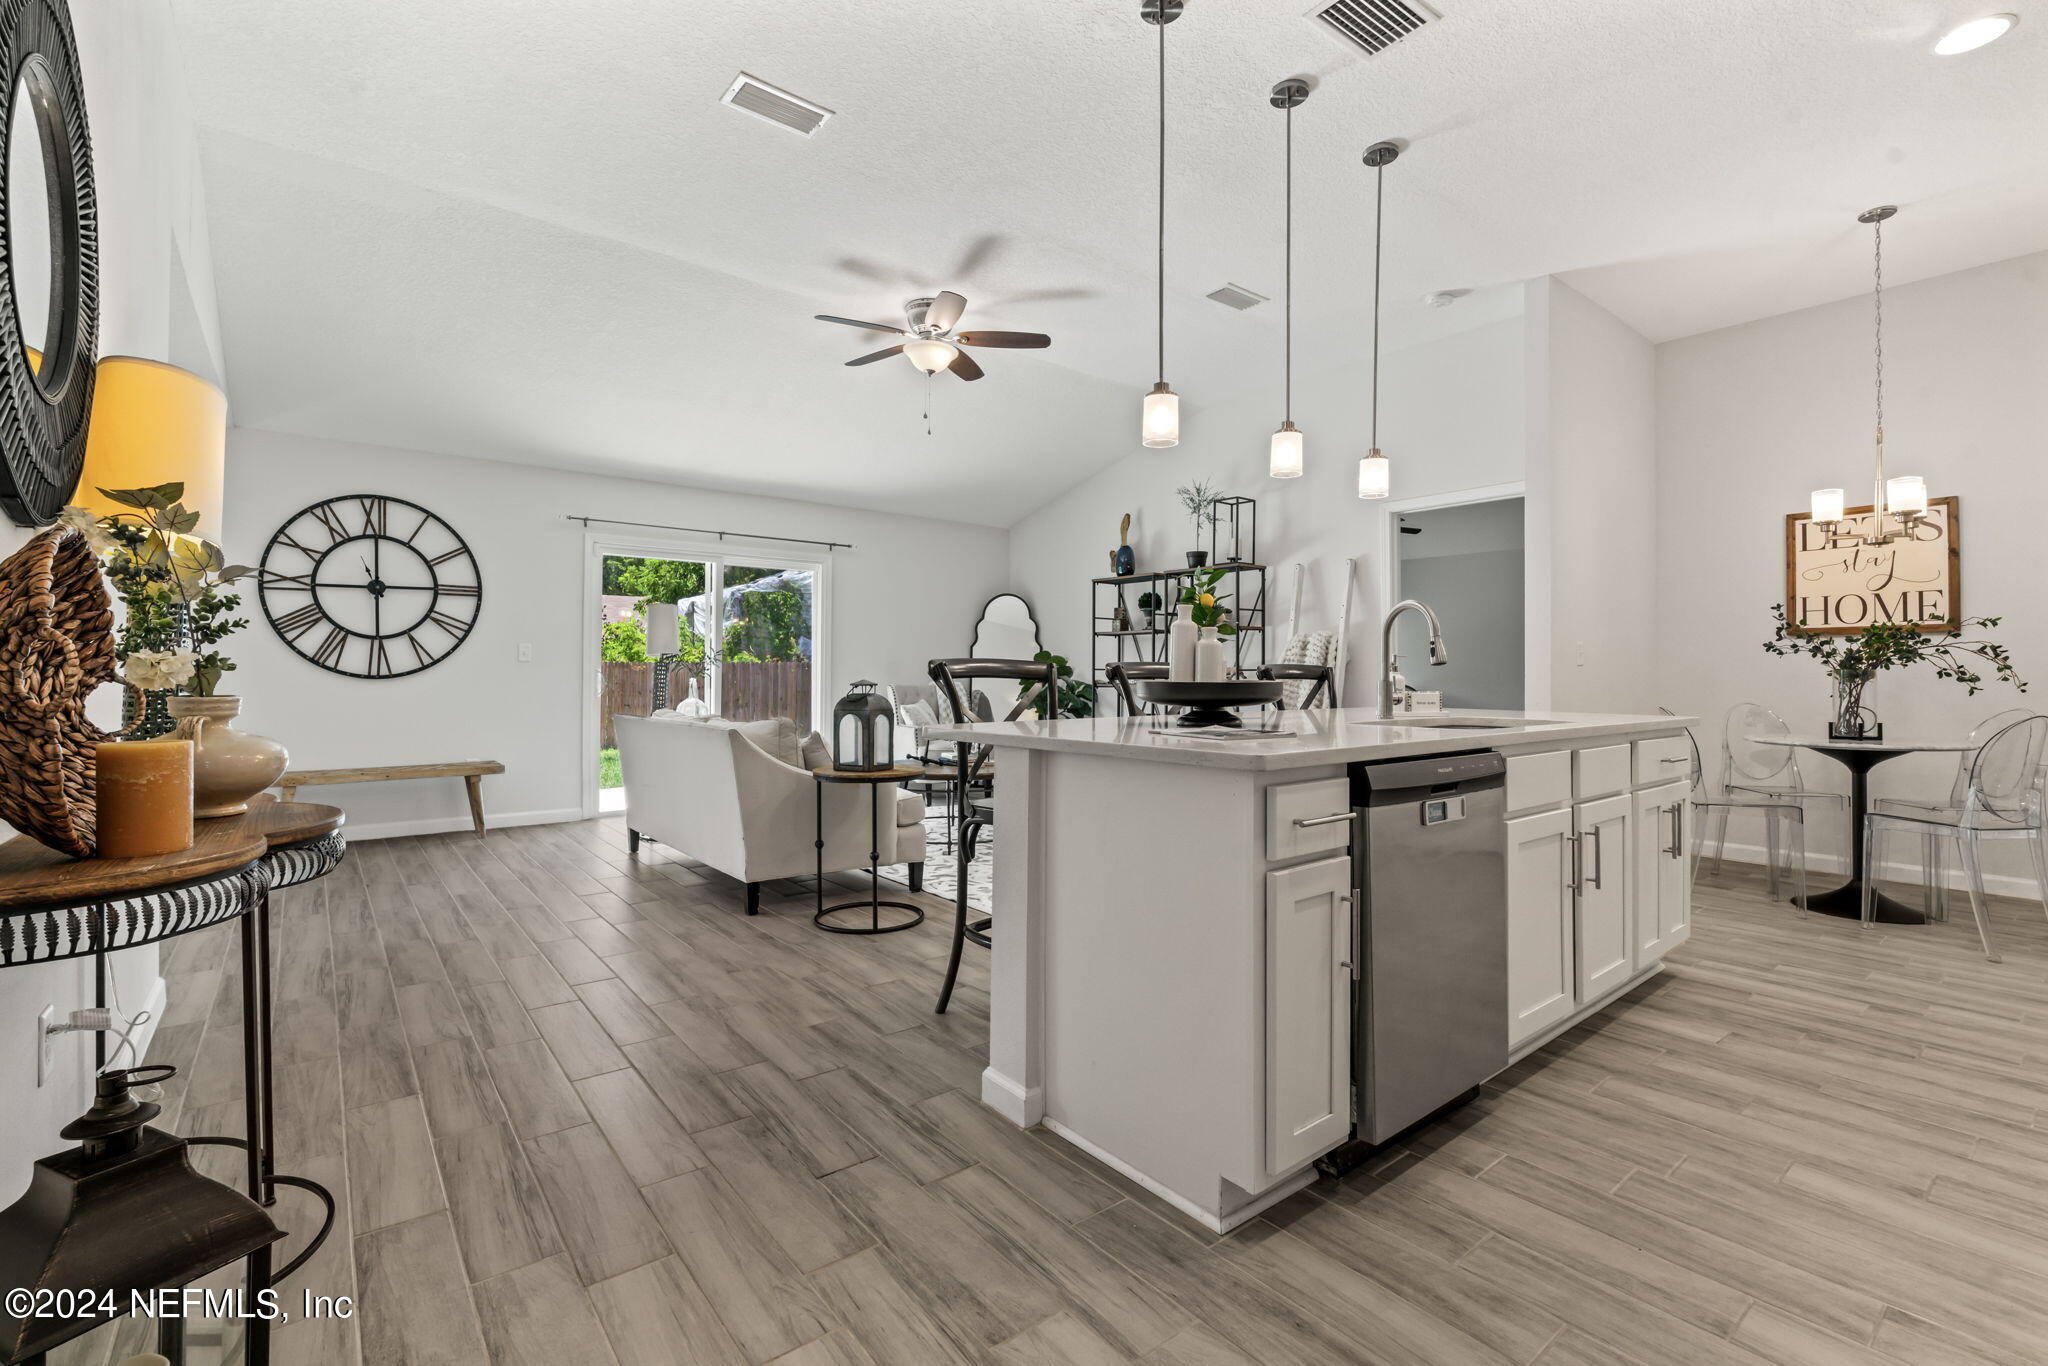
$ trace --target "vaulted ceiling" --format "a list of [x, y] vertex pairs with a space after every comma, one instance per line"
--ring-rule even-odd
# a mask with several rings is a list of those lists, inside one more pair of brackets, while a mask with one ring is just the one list
[[[1137, 398], [1152, 379], [1156, 35], [1133, 0], [877, 0], [837, 5], [808, 0], [437, 0], [430, 4], [176, 0], [205, 154], [209, 213], [236, 421], [246, 425], [1006, 524], [1135, 447]], [[2048, 0], [1999, 0], [2027, 17], [2005, 41], [1961, 58], [1932, 57], [1934, 37], [1981, 6], [1954, 0], [1443, 0], [1444, 17], [1374, 57], [1341, 43], [1293, 0], [1193, 0], [1169, 33], [1168, 374], [1190, 408], [1279, 380], [1281, 116], [1265, 99], [1274, 80], [1306, 73], [1318, 88], [1297, 114], [1297, 357], [1365, 358], [1372, 184], [1359, 152], [1381, 137], [1410, 143], [1388, 175], [1388, 345], [1503, 316], [1521, 279], [1556, 273], [1656, 340], [1847, 296], [1867, 286], [1868, 240], [1853, 215], [1876, 201], [1904, 205], [1888, 236], [1888, 275], [1902, 282], [2048, 246]], [[1049, 352], [981, 352], [987, 380], [934, 382], [927, 429], [924, 379], [901, 360], [849, 370], [839, 363], [879, 344], [811, 313], [892, 320], [907, 297], [944, 287], [969, 296], [968, 326], [1052, 332]], [[718, 103], [742, 70], [835, 111], [809, 139]], [[1242, 314], [1201, 297], [1229, 280], [1277, 300]], [[1425, 309], [1423, 293], [1473, 288], [1452, 308]]]

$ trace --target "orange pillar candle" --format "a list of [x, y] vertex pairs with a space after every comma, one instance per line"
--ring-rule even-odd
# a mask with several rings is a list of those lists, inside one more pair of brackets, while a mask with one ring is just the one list
[[164, 739], [103, 743], [96, 745], [97, 855], [102, 858], [132, 858], [174, 853], [190, 848], [194, 842], [193, 745], [189, 740]]

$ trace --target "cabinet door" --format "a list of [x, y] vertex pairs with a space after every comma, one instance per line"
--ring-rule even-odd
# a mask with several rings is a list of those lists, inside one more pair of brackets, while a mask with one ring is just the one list
[[1572, 813], [1568, 808], [1507, 821], [1507, 868], [1509, 1039], [1511, 1049], [1574, 1012], [1575, 1004], [1571, 847]]
[[1631, 910], [1635, 897], [1630, 881], [1632, 798], [1626, 794], [1577, 805], [1574, 809], [1577, 846], [1575, 934], [1578, 1002], [1586, 1005], [1624, 984], [1633, 974], [1635, 932]]
[[1351, 1047], [1354, 923], [1350, 858], [1337, 857], [1267, 873], [1265, 1043], [1266, 1164], [1270, 1174], [1294, 1170], [1343, 1141], [1351, 1130]]
[[1693, 817], [1687, 784], [1674, 782], [1636, 794], [1634, 847], [1636, 855], [1633, 884], [1636, 892], [1637, 965], [1642, 968], [1688, 938], [1690, 927], [1690, 824]]

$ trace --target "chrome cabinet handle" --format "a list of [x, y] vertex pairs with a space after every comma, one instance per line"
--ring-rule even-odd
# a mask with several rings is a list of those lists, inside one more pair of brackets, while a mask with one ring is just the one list
[[1662, 851], [1674, 860], [1682, 858], [1682, 804], [1674, 803], [1664, 809], [1670, 814], [1672, 827], [1671, 844]]
[[1567, 834], [1563, 838], [1570, 847], [1570, 853], [1568, 861], [1568, 875], [1565, 886], [1569, 890], [1575, 893], [1582, 890], [1582, 851], [1579, 834]]
[[1586, 836], [1592, 840], [1594, 855], [1593, 871], [1587, 881], [1591, 888], [1598, 890], [1604, 888], [1604, 842], [1601, 837], [1600, 827], [1596, 825], [1586, 832]]
[[1332, 825], [1357, 820], [1357, 811], [1347, 811], [1339, 814], [1310, 818], [1295, 818], [1292, 822], [1294, 827], [1304, 829]]
[[1660, 758], [1659, 762], [1663, 764], [1674, 764], [1689, 763], [1689, 756], [1677, 756]]

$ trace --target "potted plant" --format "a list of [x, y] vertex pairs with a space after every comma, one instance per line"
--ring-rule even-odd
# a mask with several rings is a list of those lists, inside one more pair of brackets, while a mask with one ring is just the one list
[[287, 753], [276, 741], [238, 731], [228, 724], [240, 711], [240, 698], [217, 691], [224, 675], [236, 666], [217, 646], [249, 622], [236, 614], [242, 599], [229, 588], [256, 570], [227, 562], [221, 547], [194, 534], [201, 515], [182, 506], [183, 484], [171, 483], [148, 488], [99, 491], [105, 498], [130, 510], [95, 519], [87, 508], [66, 508], [61, 520], [85, 532], [124, 607], [124, 622], [117, 646], [125, 679], [147, 695], [133, 732], [139, 739], [172, 732], [194, 742], [194, 814], [201, 818], [230, 815], [246, 810], [247, 798], [274, 784], [286, 769]]
[[1222, 681], [1224, 674], [1222, 638], [1236, 635], [1237, 627], [1230, 619], [1226, 596], [1215, 591], [1228, 570], [1211, 566], [1191, 575], [1178, 597], [1182, 609], [1174, 630], [1179, 633], [1173, 644], [1172, 676], [1195, 681]]
[[[1193, 484], [1176, 489], [1177, 496], [1194, 524], [1194, 539], [1199, 548], [1203, 540], [1205, 527], [1211, 526], [1215, 519], [1215, 503], [1218, 496], [1213, 487], [1205, 481], [1197, 481]], [[1192, 569], [1207, 565], [1208, 553], [1204, 548], [1187, 551], [1187, 566]]]
[[1143, 613], [1145, 630], [1157, 630], [1157, 612], [1163, 604], [1160, 595], [1154, 591], [1148, 590], [1140, 595], [1138, 602], [1139, 609]]
[[[1058, 684], [1055, 715], [1060, 718], [1084, 718], [1094, 715], [1094, 690], [1092, 685], [1075, 679], [1069, 661], [1064, 657], [1042, 649], [1033, 656], [1036, 662], [1053, 664], [1056, 669]], [[1042, 690], [1033, 703], [1039, 717], [1046, 717], [1048, 703], [1055, 701]]]
[[1777, 656], [1806, 655], [1819, 661], [1834, 683], [1834, 714], [1830, 724], [1830, 738], [1848, 740], [1882, 738], [1882, 726], [1863, 704], [1864, 689], [1879, 673], [1922, 663], [1932, 663], [1937, 677], [1963, 683], [1971, 696], [1982, 690], [1985, 680], [1970, 659], [1991, 665], [1995, 678], [2025, 692], [2027, 684], [2019, 678], [2004, 647], [1992, 641], [1962, 639], [1966, 628], [1996, 628], [2001, 617], [1961, 618], [1943, 630], [1925, 631], [1901, 623], [1877, 623], [1850, 634], [1828, 635], [1809, 633], [1789, 621], [1783, 604], [1771, 608], [1776, 623], [1773, 638], [1762, 645], [1765, 651]]

